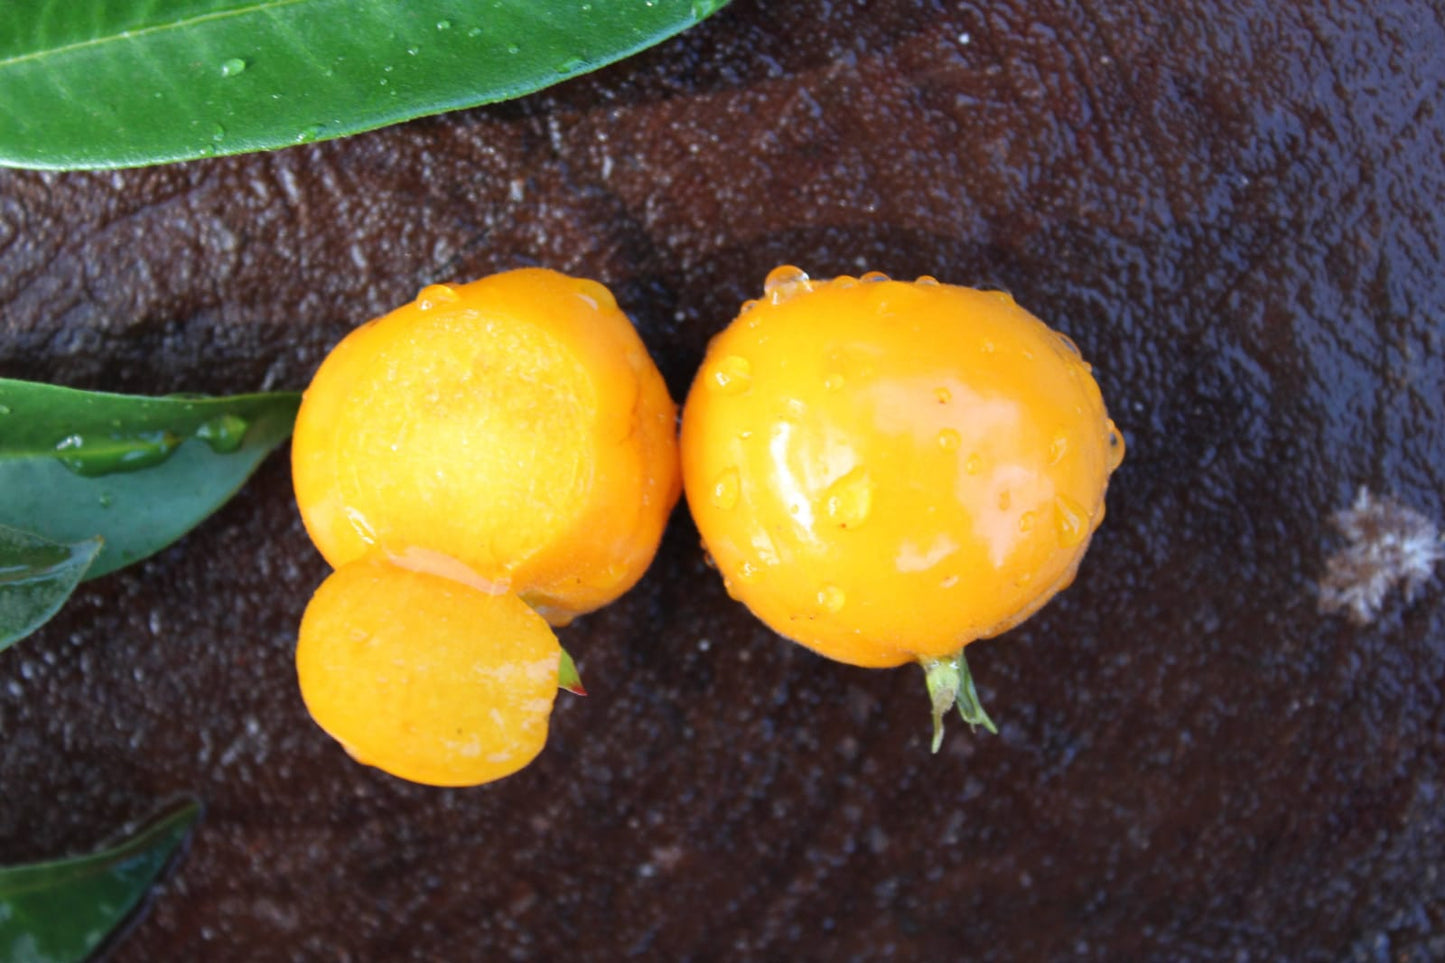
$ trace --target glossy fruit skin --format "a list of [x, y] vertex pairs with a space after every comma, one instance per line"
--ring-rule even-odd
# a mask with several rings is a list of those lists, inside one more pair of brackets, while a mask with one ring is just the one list
[[676, 407], [639, 337], [604, 285], [543, 269], [520, 269], [462, 285], [426, 287], [414, 301], [355, 330], [329, 354], [305, 394], [292, 442], [296, 497], [309, 535], [334, 568], [371, 556], [402, 558], [409, 566], [447, 570], [458, 563], [495, 586], [515, 590], [556, 625], [609, 603], [635, 584], [651, 561], [680, 488], [676, 443]]
[[686, 497], [706, 548], [732, 594], [777, 632], [831, 658], [858, 666], [883, 667], [942, 658], [1018, 624], [1070, 583], [1102, 517], [1108, 478], [1123, 456], [1122, 440], [1108, 416], [1092, 372], [1071, 343], [1002, 294], [921, 280], [910, 284], [872, 276], [816, 282], [790, 267], [771, 274], [768, 294], [713, 339], [685, 406], [681, 444]]
[[295, 659], [301, 691], [311, 716], [357, 760], [407, 780], [435, 786], [470, 786], [501, 778], [526, 766], [544, 747], [557, 686], [560, 648], [549, 624], [513, 594], [489, 594], [485, 589], [433, 574], [407, 570], [380, 559], [367, 559], [342, 566], [317, 589], [304, 615]]

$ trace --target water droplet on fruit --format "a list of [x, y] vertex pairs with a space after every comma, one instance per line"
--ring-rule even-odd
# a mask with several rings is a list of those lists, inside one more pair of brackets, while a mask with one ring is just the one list
[[846, 385], [846, 380], [843, 375], [835, 372], [829, 374], [824, 378], [823, 385], [826, 390], [835, 392], [840, 390]]
[[741, 394], [749, 389], [752, 377], [751, 365], [747, 358], [737, 355], [729, 355], [720, 359], [709, 372], [706, 383], [711, 390], [727, 395]]
[[833, 279], [831, 283], [834, 286], [841, 289], [847, 289], [858, 285], [858, 279], [852, 276], [842, 275]]
[[419, 310], [426, 311], [444, 304], [456, 303], [459, 299], [459, 294], [451, 287], [444, 284], [435, 284], [424, 287], [417, 295], [415, 302]]
[[936, 388], [934, 393], [936, 399], [939, 404], [946, 404], [951, 400], [952, 396], [951, 391], [946, 387], [941, 386]]
[[740, 480], [738, 471], [732, 467], [723, 471], [715, 480], [712, 487], [711, 498], [713, 505], [721, 509], [729, 510], [736, 506], [739, 498], [740, 488]]
[[825, 515], [843, 529], [854, 528], [866, 521], [872, 509], [873, 483], [862, 466], [857, 466], [829, 486], [824, 495], [823, 506]]
[[1062, 460], [1067, 452], [1069, 445], [1068, 436], [1061, 431], [1055, 434], [1051, 442], [1049, 454], [1050, 464], [1056, 464]]
[[1112, 420], [1107, 420], [1106, 424], [1107, 428], [1108, 441], [1107, 468], [1111, 472], [1118, 468], [1125, 455], [1125, 443], [1123, 437]]
[[950, 589], [957, 585], [959, 581], [959, 576], [955, 574], [947, 577], [940, 582], [940, 588], [945, 589]]
[[996, 349], [995, 343], [990, 339], [983, 339], [979, 346], [981, 353], [988, 355], [995, 353]]
[[817, 597], [819, 603], [827, 612], [835, 614], [841, 611], [846, 604], [847, 599], [844, 591], [836, 586], [826, 585], [819, 590]]
[[878, 271], [869, 271], [859, 277], [859, 283], [877, 283], [891, 280], [886, 273]]
[[961, 437], [958, 431], [951, 428], [945, 428], [940, 431], [937, 437], [937, 441], [940, 447], [946, 451], [954, 451], [958, 449], [961, 443]]
[[756, 580], [758, 573], [757, 567], [752, 562], [744, 561], [739, 567], [737, 573], [738, 580], [746, 584]]
[[1071, 354], [1077, 358], [1081, 358], [1082, 354], [1076, 343], [1067, 335], [1061, 332], [1056, 332], [1057, 337], [1061, 345]]
[[790, 265], [784, 265], [772, 270], [764, 280], [764, 292], [772, 304], [779, 304], [811, 289], [809, 275], [798, 267]]
[[998, 494], [996, 502], [997, 506], [1000, 511], [1008, 511], [1012, 504], [1012, 499], [1011, 492], [1004, 490]]
[[1018, 529], [1021, 534], [1028, 534], [1036, 527], [1037, 517], [1034, 512], [1024, 512], [1019, 518], [1017, 524]]
[[1074, 500], [1068, 496], [1060, 494], [1054, 500], [1056, 530], [1060, 546], [1064, 548], [1073, 548], [1082, 543], [1089, 533], [1087, 512]]
[[220, 73], [222, 77], [231, 77], [239, 75], [247, 69], [247, 61], [242, 58], [235, 57], [223, 61], [220, 66]]
[[965, 471], [968, 475], [975, 475], [979, 474], [982, 468], [982, 459], [980, 455], [976, 453], [972, 453], [967, 458], [964, 465]]
[[927, 275], [920, 275], [915, 281], [916, 286], [926, 287], [939, 286], [940, 282], [935, 277]]
[[739, 313], [740, 315], [749, 313], [759, 306], [760, 301], [756, 299], [750, 299], [743, 302], [740, 308]]
[[213, 418], [202, 424], [195, 432], [195, 437], [206, 442], [213, 451], [220, 454], [226, 454], [238, 450], [242, 444], [249, 425], [246, 420], [233, 414], [225, 414]]

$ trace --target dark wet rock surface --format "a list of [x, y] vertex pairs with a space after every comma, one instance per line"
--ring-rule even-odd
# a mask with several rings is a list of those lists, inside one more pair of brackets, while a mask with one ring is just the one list
[[825, 275], [872, 269], [1002, 287], [1079, 342], [1131, 447], [1077, 584], [1022, 628], [969, 650], [999, 737], [954, 731], [934, 758], [920, 673], [835, 666], [777, 639], [728, 600], [680, 510], [653, 569], [635, 593], [565, 632], [592, 696], [559, 699], [549, 750], [525, 773], [481, 790], [427, 790], [353, 765], [305, 716], [290, 663], [296, 623], [325, 569], [296, 520], [284, 456], [273, 457], [238, 498], [184, 541], [141, 565], [87, 585], [51, 625], [0, 658], [0, 861], [83, 850], [172, 794], [194, 792], [208, 807], [190, 852], [115, 960], [1365, 960], [1445, 958], [1444, 609], [1438, 576], [1410, 606], [1397, 594], [1368, 626], [1317, 613], [1316, 585], [1340, 539], [1328, 520], [1363, 485], [1445, 520], [1445, 21], [1435, 3], [1066, 4], [738, 3], [698, 29], [636, 59], [529, 99], [272, 155], [99, 175], [0, 172], [0, 374], [117, 390], [226, 392], [300, 386], [341, 334], [429, 284], [534, 262], [605, 280], [631, 314], [680, 398], [711, 335], [782, 261]]

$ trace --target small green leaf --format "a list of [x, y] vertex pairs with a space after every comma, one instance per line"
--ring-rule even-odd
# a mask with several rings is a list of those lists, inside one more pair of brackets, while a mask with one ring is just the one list
[[0, 165], [63, 169], [131, 166], [275, 148], [346, 135], [421, 116], [520, 96], [626, 57], [671, 37], [721, 8], [723, 0], [499, 0], [484, 4], [455, 0], [67, 0], [13, 0], [5, 5], [0, 37]]
[[188, 800], [119, 844], [92, 855], [42, 863], [0, 867], [0, 959], [17, 963], [77, 963], [88, 958], [115, 928], [134, 912], [190, 831], [200, 814], [199, 804]]
[[974, 729], [981, 726], [996, 735], [998, 730], [978, 699], [974, 681], [962, 648], [961, 649], [951, 656], [941, 659], [924, 660], [920, 663], [925, 673], [925, 679], [930, 698], [933, 723], [932, 752], [936, 754], [941, 747], [944, 732], [943, 721], [945, 714], [956, 706], [961, 717]]
[[51, 618], [70, 595], [100, 551], [102, 542], [98, 536], [70, 544], [59, 543], [0, 524], [0, 652], [34, 631]]
[[224, 503], [246, 480], [263, 458], [290, 434], [300, 399], [299, 393], [287, 392], [214, 398], [187, 396], [157, 398], [92, 392], [0, 378], [0, 524], [35, 533], [53, 542], [72, 544], [101, 535], [105, 544], [84, 577], [97, 577], [148, 556], [174, 542]]
[[558, 686], [576, 695], [583, 696], [587, 695], [574, 661], [568, 652], [562, 648], [560, 660]]

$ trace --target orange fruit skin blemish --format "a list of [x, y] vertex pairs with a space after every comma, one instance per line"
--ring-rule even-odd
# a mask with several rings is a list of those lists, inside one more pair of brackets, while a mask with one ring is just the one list
[[[651, 562], [681, 487], [676, 438], [676, 405], [634, 328], [604, 285], [543, 269], [520, 269], [466, 284], [428, 286], [410, 303], [354, 330], [328, 355], [305, 393], [291, 444], [295, 495], [307, 533], [336, 572], [314, 596], [303, 623], [297, 662], [303, 696], [314, 718], [359, 759], [403, 778], [439, 785], [466, 785], [501, 777], [531, 760], [544, 742], [561, 652], [551, 628], [612, 602], [636, 583]], [[508, 701], [520, 678], [527, 698]]]
[[686, 497], [706, 548], [731, 594], [777, 632], [834, 660], [871, 668], [954, 660], [968, 644], [1019, 624], [1071, 582], [1104, 510], [1108, 478], [1123, 456], [1122, 439], [1110, 420], [1090, 367], [1069, 340], [1049, 328], [1003, 293], [941, 284], [930, 278], [904, 283], [877, 275], [814, 282], [796, 268], [784, 267], [770, 274], [764, 295], [712, 340], [684, 408], [681, 447]]

